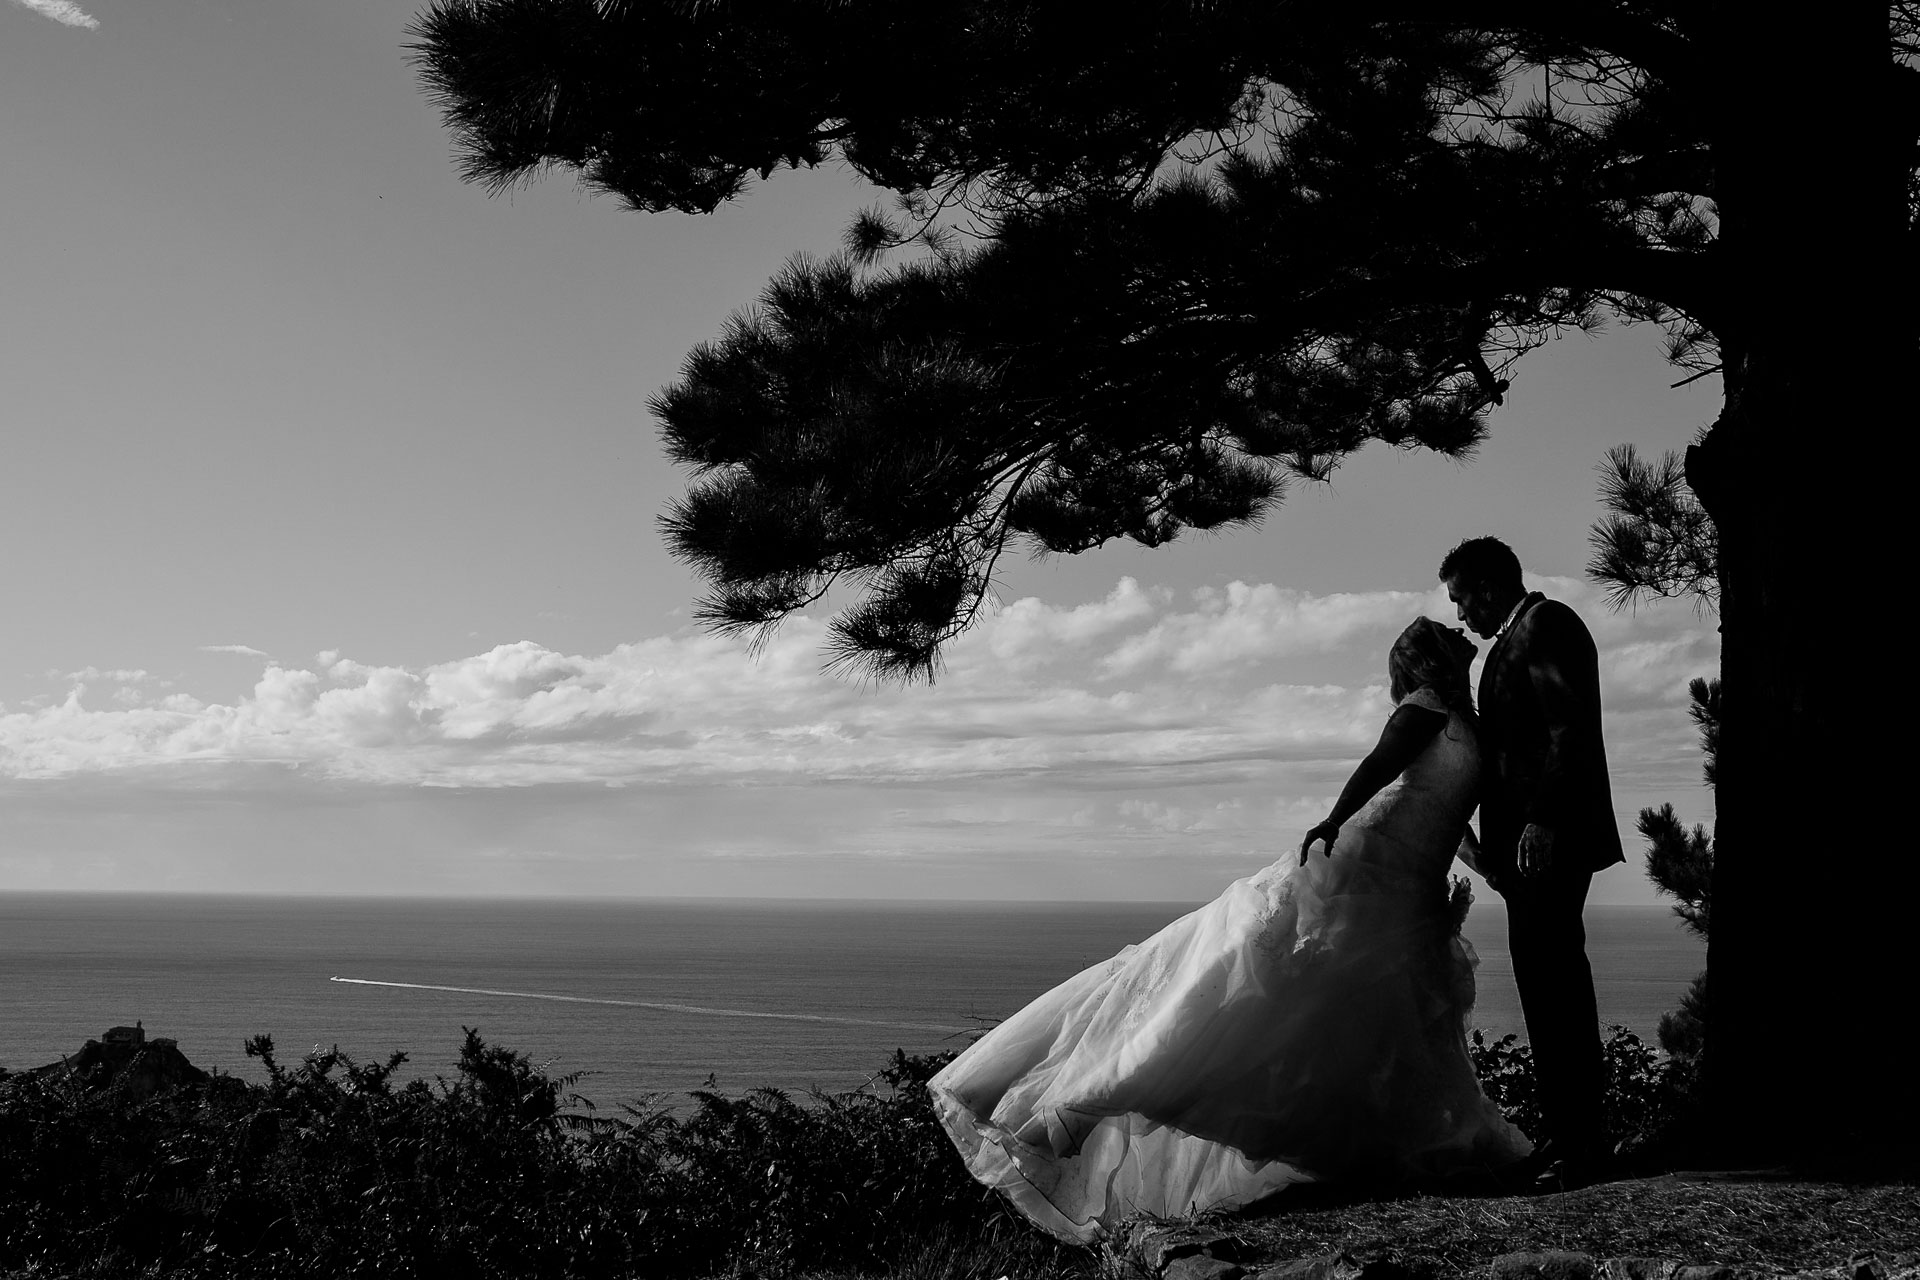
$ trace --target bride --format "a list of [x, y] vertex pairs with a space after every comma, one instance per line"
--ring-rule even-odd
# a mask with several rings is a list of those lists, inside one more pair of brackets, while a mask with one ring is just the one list
[[1048, 992], [983, 1036], [929, 1082], [936, 1111], [976, 1179], [1001, 1191], [1035, 1223], [1066, 1240], [1097, 1241], [1127, 1216], [1238, 1207], [1299, 1181], [1421, 1178], [1502, 1166], [1525, 1156], [1530, 1144], [1481, 1092], [1467, 1055], [1465, 1030], [1474, 995], [1472, 949], [1457, 933], [1466, 895], [1449, 896], [1446, 872], [1457, 849], [1468, 858], [1480, 767], [1467, 671], [1476, 649], [1462, 633], [1421, 617], [1395, 640], [1387, 662], [1395, 707], [1377, 744], [1347, 782], [1330, 816], [1309, 831], [1298, 853], [1230, 886], [1219, 898]]

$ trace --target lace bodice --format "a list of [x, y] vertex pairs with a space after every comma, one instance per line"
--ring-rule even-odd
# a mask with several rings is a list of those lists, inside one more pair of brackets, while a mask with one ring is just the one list
[[1448, 709], [1430, 690], [1422, 688], [1407, 696], [1407, 701], [1447, 715], [1446, 724], [1408, 768], [1349, 821], [1348, 826], [1363, 828], [1385, 840], [1366, 842], [1372, 860], [1392, 861], [1396, 869], [1443, 875], [1454, 855], [1462, 832], [1477, 802], [1480, 768], [1478, 744], [1473, 725], [1458, 712]]

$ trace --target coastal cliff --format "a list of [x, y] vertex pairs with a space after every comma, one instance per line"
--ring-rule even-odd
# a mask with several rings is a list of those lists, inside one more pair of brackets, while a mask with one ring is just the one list
[[142, 1025], [110, 1028], [100, 1039], [88, 1039], [75, 1054], [49, 1064], [17, 1073], [17, 1077], [54, 1081], [65, 1080], [88, 1090], [114, 1088], [122, 1091], [129, 1101], [142, 1101], [164, 1090], [207, 1083], [212, 1077], [188, 1060], [171, 1037], [146, 1038]]

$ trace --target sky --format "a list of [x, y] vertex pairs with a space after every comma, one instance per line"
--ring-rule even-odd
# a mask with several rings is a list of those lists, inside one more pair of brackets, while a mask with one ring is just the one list
[[0, 0], [0, 433], [7, 496], [0, 511], [0, 889], [378, 894], [1202, 900], [1287, 852], [1325, 811], [1385, 720], [1385, 647], [1414, 615], [1453, 620], [1434, 567], [1460, 538], [1492, 532], [1514, 545], [1535, 586], [1579, 609], [1598, 639], [1615, 801], [1633, 861], [1596, 879], [1593, 902], [1652, 903], [1631, 824], [1640, 806], [1671, 801], [1687, 821], [1712, 821], [1684, 687], [1718, 667], [1715, 618], [1673, 601], [1613, 612], [1584, 574], [1599, 462], [1609, 447], [1682, 448], [1717, 411], [1716, 379], [1677, 389], [1651, 330], [1568, 336], [1527, 357], [1482, 453], [1468, 464], [1371, 445], [1322, 486], [1300, 484], [1260, 528], [1004, 565], [994, 612], [957, 644], [935, 686], [882, 687], [822, 672], [823, 614], [794, 618], [760, 656], [689, 624], [700, 583], [665, 553], [654, 521], [686, 479], [662, 457], [645, 402], [792, 254], [831, 255], [851, 214], [882, 197], [839, 167], [776, 174], [712, 216], [634, 214], [557, 176], [497, 198], [458, 181], [447, 136], [406, 59], [412, 4], [387, 0]]

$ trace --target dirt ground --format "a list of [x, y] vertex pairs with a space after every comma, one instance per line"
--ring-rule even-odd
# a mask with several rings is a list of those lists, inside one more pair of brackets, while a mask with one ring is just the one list
[[1444, 1274], [1470, 1271], [1514, 1252], [1577, 1251], [1599, 1258], [1667, 1258], [1685, 1265], [1729, 1265], [1784, 1273], [1832, 1269], [1865, 1252], [1888, 1258], [1920, 1254], [1920, 1187], [1911, 1182], [1860, 1184], [1741, 1175], [1682, 1173], [1606, 1183], [1581, 1190], [1544, 1196], [1433, 1196], [1343, 1203], [1279, 1196], [1268, 1210], [1214, 1224], [1242, 1238], [1268, 1263], [1344, 1251], [1360, 1256], [1383, 1256]]

